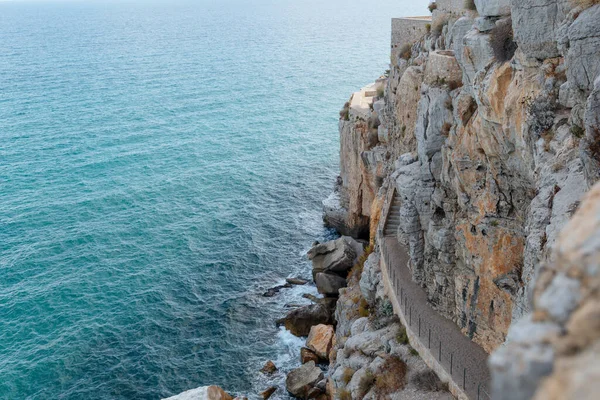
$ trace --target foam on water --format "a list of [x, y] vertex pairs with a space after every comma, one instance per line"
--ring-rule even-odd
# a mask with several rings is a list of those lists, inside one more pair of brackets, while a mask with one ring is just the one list
[[[284, 289], [275, 298], [263, 298], [262, 292], [291, 276], [311, 277], [305, 254], [313, 241], [334, 237], [321, 224], [321, 200], [327, 197], [338, 170], [337, 112], [352, 91], [373, 80], [388, 67], [390, 17], [422, 13], [426, 6], [395, 0], [373, 2], [340, 0], [235, 0], [72, 1], [0, 2], [0, 316], [0, 399], [156, 399], [212, 383], [253, 398], [270, 383], [282, 384], [285, 372], [298, 365], [301, 340], [277, 329], [274, 322], [287, 312], [286, 303], [307, 303], [301, 293], [317, 293], [312, 286]], [[281, 372], [270, 379], [257, 373], [267, 359], [275, 359]], [[288, 398], [281, 390], [274, 398]]]

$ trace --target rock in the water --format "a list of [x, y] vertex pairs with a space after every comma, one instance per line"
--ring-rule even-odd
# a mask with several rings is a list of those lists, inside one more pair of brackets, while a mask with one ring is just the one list
[[233, 398], [229, 395], [221, 388], [217, 386], [206, 386], [190, 390], [168, 398], [162, 400], [232, 400]]
[[303, 347], [302, 349], [301, 347], [300, 353], [301, 363], [304, 364], [311, 361], [317, 363], [321, 360], [319, 360], [319, 356], [313, 351], [307, 348]]
[[266, 374], [272, 374], [277, 371], [277, 368], [273, 361], [269, 360], [269, 362], [268, 360], [260, 371]]
[[262, 392], [260, 394], [264, 400], [266, 400], [270, 398], [274, 393], [277, 389], [277, 387], [271, 387]]
[[287, 376], [286, 381], [286, 390], [294, 396], [301, 399], [308, 399], [311, 392], [315, 387], [324, 377], [323, 373], [319, 367], [317, 367], [314, 361], [309, 361], [309, 362], [296, 369], [292, 370]]
[[312, 294], [308, 293], [304, 293], [302, 296], [302, 297], [312, 301], [312, 302], [317, 303], [319, 300], [320, 299], [316, 296]]
[[306, 346], [316, 354], [320, 359], [324, 360], [328, 359], [329, 353], [331, 349], [333, 337], [335, 333], [333, 326], [320, 324], [312, 327], [309, 334], [306, 344]]
[[283, 325], [293, 334], [297, 336], [308, 336], [311, 327], [320, 324], [333, 324], [333, 307], [324, 303], [319, 302], [290, 311], [284, 318], [278, 321], [278, 325]]
[[363, 245], [352, 238], [344, 236], [336, 240], [319, 244], [310, 249], [307, 255], [313, 264], [313, 276], [320, 272], [326, 272], [343, 273], [349, 270], [354, 264], [356, 260], [363, 252]]
[[286, 278], [286, 282], [291, 285], [304, 285], [308, 283], [308, 281], [300, 278]]
[[347, 285], [346, 279], [338, 275], [323, 273], [317, 273], [315, 279], [315, 283], [319, 292], [327, 296], [336, 296], [339, 294], [339, 290]]
[[263, 295], [265, 297], [273, 297], [278, 293], [279, 293], [281, 289], [287, 288], [291, 288], [292, 286], [292, 284], [291, 283], [287, 283], [285, 284], [276, 286], [267, 290]]

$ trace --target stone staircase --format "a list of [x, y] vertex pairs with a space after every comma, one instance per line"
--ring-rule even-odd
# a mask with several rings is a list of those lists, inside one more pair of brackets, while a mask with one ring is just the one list
[[400, 221], [400, 213], [401, 201], [396, 191], [394, 192], [390, 207], [388, 211], [387, 218], [384, 228], [383, 233], [384, 237], [389, 237], [396, 236], [398, 229]]

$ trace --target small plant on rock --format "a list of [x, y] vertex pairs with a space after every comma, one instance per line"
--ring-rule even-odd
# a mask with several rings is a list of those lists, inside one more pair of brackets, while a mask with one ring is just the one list
[[429, 23], [425, 25], [426, 31], [428, 33], [432, 32], [431, 31], [431, 23], [430, 25]]
[[377, 92], [377, 97], [382, 98], [384, 97], [385, 89], [383, 85], [379, 86], [378, 85]]
[[452, 124], [451, 124], [447, 122], [445, 123], [444, 123], [441, 129], [441, 135], [445, 137], [448, 137], [450, 133], [451, 127], [452, 129]]
[[355, 372], [356, 371], [350, 368], [345, 368], [344, 370], [341, 378], [342, 382], [347, 385], [351, 380]]
[[400, 49], [398, 55], [399, 53], [399, 57], [405, 60], [409, 60], [411, 58], [412, 54], [412, 47], [408, 44], [404, 44]]
[[442, 34], [444, 26], [448, 23], [448, 18], [446, 17], [444, 18], [440, 18], [436, 21], [433, 24], [431, 30], [432, 31], [432, 35], [437, 38], [438, 37]]
[[339, 116], [340, 114], [340, 119], [347, 121], [349, 121], [349, 113], [350, 103], [348, 102], [346, 102], [342, 110], [340, 111]]
[[425, 391], [440, 391], [447, 390], [447, 383], [443, 383], [433, 371], [429, 370], [425, 370], [416, 374], [411, 377], [410, 382], [415, 385], [419, 389]]
[[510, 17], [501, 20], [497, 22], [495, 27], [490, 31], [490, 42], [494, 55], [495, 59], [499, 62], [503, 63], [512, 59], [517, 48], [517, 45], [514, 38], [512, 27], [512, 20]]
[[435, 2], [433, 2], [428, 5], [429, 12], [433, 13], [433, 11], [437, 9], [437, 3]]
[[581, 138], [584, 136], [585, 132], [583, 128], [577, 125], [572, 125], [570, 129], [571, 134], [577, 138]]
[[406, 363], [396, 356], [390, 356], [385, 361], [381, 368], [381, 373], [379, 373], [375, 379], [374, 385], [377, 398], [387, 398], [392, 393], [396, 392], [405, 386], [406, 380], [407, 367]]
[[360, 317], [368, 317], [370, 314], [369, 306], [367, 301], [363, 298], [361, 298], [359, 305], [358, 312]]
[[338, 396], [339, 400], [352, 400], [352, 396], [350, 391], [347, 389], [340, 389], [338, 392]]
[[409, 343], [409, 340], [405, 327], [402, 326], [396, 336], [396, 340], [399, 344], [406, 345]]

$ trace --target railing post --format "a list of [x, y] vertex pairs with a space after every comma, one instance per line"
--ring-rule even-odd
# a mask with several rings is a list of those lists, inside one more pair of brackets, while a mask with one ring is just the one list
[[463, 390], [466, 390], [466, 368], [464, 368], [463, 373]]

